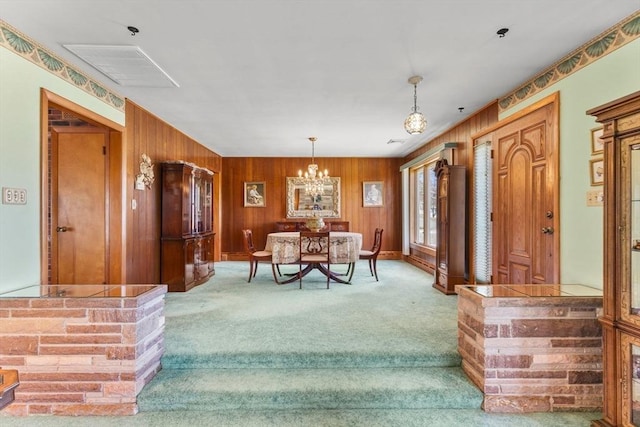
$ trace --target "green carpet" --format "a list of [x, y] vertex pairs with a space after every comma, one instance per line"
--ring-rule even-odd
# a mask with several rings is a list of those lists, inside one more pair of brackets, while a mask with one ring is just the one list
[[261, 409], [376, 409], [479, 408], [482, 400], [480, 392], [466, 380], [460, 368], [400, 368], [280, 369], [166, 369], [159, 378], [151, 383], [139, 399], [140, 411], [196, 410]]
[[320, 272], [314, 271], [304, 279], [303, 290], [298, 289], [298, 283], [275, 285], [269, 265], [261, 264], [256, 278], [247, 284], [248, 262], [222, 262], [216, 264], [216, 274], [212, 280], [186, 293], [168, 293], [166, 300], [165, 354], [162, 360], [163, 370], [144, 389], [138, 399], [140, 414], [129, 417], [68, 417], [34, 416], [26, 418], [2, 417], [2, 426], [110, 426], [116, 424], [136, 426], [532, 426], [585, 426], [600, 413], [510, 414], [486, 414], [480, 409], [482, 394], [468, 380], [460, 368], [460, 358], [457, 352], [457, 297], [444, 295], [432, 288], [433, 277], [402, 261], [378, 261], [379, 282], [370, 276], [366, 263], [358, 263], [351, 285], [333, 283], [328, 291]]
[[[165, 367], [180, 367], [184, 359], [188, 362], [185, 367], [203, 367], [210, 363], [212, 367], [235, 367], [224, 364], [242, 363], [240, 359], [270, 358], [259, 363], [279, 363], [279, 358], [292, 368], [289, 363], [304, 364], [299, 355], [317, 356], [330, 355], [343, 358], [349, 366], [361, 366], [366, 355], [375, 355], [368, 363], [377, 363], [379, 356], [397, 360], [396, 365], [434, 364], [440, 366], [460, 365], [460, 358], [457, 352], [457, 303], [455, 297], [448, 297], [430, 288], [433, 277], [403, 262], [381, 261], [380, 282], [371, 277], [365, 263], [358, 263], [352, 285], [332, 283], [330, 290], [325, 289], [322, 275], [315, 270], [305, 277], [303, 290], [298, 289], [298, 284], [278, 285], [274, 283], [269, 265], [260, 265], [258, 273], [251, 283], [246, 282], [248, 263], [236, 262], [217, 263], [214, 280], [185, 294], [168, 294], [166, 314], [166, 352], [162, 362]], [[235, 354], [238, 358], [225, 358]]]

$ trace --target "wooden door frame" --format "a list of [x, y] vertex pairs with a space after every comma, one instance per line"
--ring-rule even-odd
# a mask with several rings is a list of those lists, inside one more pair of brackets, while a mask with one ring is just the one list
[[126, 157], [125, 146], [123, 138], [124, 126], [103, 117], [90, 110], [45, 89], [41, 87], [41, 109], [40, 124], [41, 138], [40, 169], [41, 173], [40, 180], [41, 209], [40, 226], [40, 282], [44, 285], [49, 283], [49, 265], [52, 261], [49, 246], [49, 242], [51, 238], [50, 217], [52, 215], [50, 201], [51, 196], [49, 183], [51, 172], [49, 145], [49, 132], [48, 125], [50, 108], [58, 108], [72, 113], [88, 123], [108, 129], [110, 144], [108, 152], [108, 189], [105, 193], [107, 214], [108, 241], [107, 246], [109, 262], [108, 269], [108, 275], [112, 283], [122, 283], [126, 277], [126, 244], [125, 233], [126, 203], [125, 205], [126, 189], [125, 161]]
[[[558, 182], [560, 175], [560, 95], [557, 91], [495, 123], [470, 137], [470, 142], [472, 149], [474, 146], [474, 141], [494, 132], [498, 129], [504, 126], [520, 119], [535, 111], [552, 104], [553, 118], [556, 123], [553, 130], [553, 140], [552, 144], [555, 160], [552, 171], [554, 181]], [[473, 220], [475, 217], [474, 189], [473, 182], [469, 192], [471, 209], [472, 214], [470, 227], [469, 244], [470, 251], [468, 265], [470, 276], [475, 283], [475, 275], [473, 262], [474, 258], [474, 249], [475, 223]], [[558, 211], [554, 213], [553, 226], [555, 233], [560, 233], [560, 197], [559, 190], [553, 193], [554, 203]], [[553, 269], [555, 278], [560, 279], [560, 240], [559, 236], [554, 242], [554, 251], [555, 255]], [[496, 197], [492, 190], [492, 198]], [[492, 276], [493, 274], [493, 260], [492, 258]], [[471, 162], [472, 169], [473, 171], [473, 162]]]

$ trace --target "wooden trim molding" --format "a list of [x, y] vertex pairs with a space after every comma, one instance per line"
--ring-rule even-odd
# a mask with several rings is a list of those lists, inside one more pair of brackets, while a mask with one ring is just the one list
[[108, 223], [113, 240], [108, 245], [110, 264], [109, 276], [115, 282], [121, 282], [126, 276], [125, 265], [122, 261], [126, 253], [125, 237], [123, 225], [125, 216], [123, 194], [124, 189], [122, 181], [124, 175], [122, 170], [126, 156], [124, 151], [123, 126], [67, 99], [45, 89], [41, 87], [40, 112], [40, 132], [41, 136], [40, 165], [40, 201], [41, 205], [40, 226], [40, 284], [49, 284], [49, 249], [48, 242], [50, 237], [49, 222], [52, 208], [49, 204], [49, 181], [51, 172], [49, 161], [49, 108], [56, 107], [72, 112], [85, 121], [109, 130], [111, 143], [109, 152], [110, 162], [108, 200], [105, 201], [109, 208]]
[[471, 135], [471, 139], [472, 141], [482, 137], [487, 134], [494, 131], [499, 128], [523, 117], [547, 105], [555, 102], [557, 111], [559, 114], [559, 101], [560, 95], [559, 90], [553, 93], [535, 103], [489, 126], [484, 128], [478, 133]]
[[[42, 88], [41, 93], [42, 100], [45, 100], [49, 103], [55, 104], [65, 109], [76, 113], [83, 116], [83, 120], [99, 126], [105, 126], [120, 132], [124, 132], [125, 128], [124, 126], [92, 111], [46, 89]], [[46, 110], [44, 114], [48, 114]]]

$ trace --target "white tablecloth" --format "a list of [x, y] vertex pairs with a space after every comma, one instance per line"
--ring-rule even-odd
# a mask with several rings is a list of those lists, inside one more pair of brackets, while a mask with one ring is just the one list
[[[362, 246], [362, 234], [350, 232], [330, 232], [330, 255], [331, 263], [343, 264], [356, 262], [359, 258], [359, 253]], [[272, 252], [272, 262], [275, 264], [284, 264], [297, 262], [299, 257], [299, 232], [278, 232], [268, 234], [265, 249]]]

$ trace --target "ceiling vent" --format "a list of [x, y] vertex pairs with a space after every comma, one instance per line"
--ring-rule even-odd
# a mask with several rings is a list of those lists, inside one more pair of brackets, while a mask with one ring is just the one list
[[95, 45], [69, 44], [63, 46], [71, 52], [121, 86], [140, 87], [180, 87], [175, 81], [137, 46], [117, 45]]

